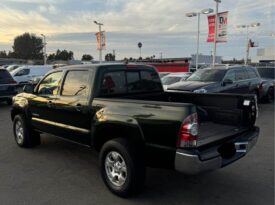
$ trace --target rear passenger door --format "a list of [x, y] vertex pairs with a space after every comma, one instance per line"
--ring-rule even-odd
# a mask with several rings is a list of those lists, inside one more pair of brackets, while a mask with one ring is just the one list
[[250, 82], [246, 71], [245, 68], [241, 67], [241, 68], [235, 70], [236, 74], [236, 93], [249, 93], [249, 88], [250, 84], [249, 84]]
[[84, 144], [89, 144], [91, 124], [91, 119], [93, 118], [93, 114], [89, 108], [89, 101], [91, 90], [91, 86], [90, 80], [92, 75], [93, 75], [92, 71], [86, 70], [77, 70], [70, 70], [66, 72], [59, 95], [57, 97], [55, 103], [55, 119], [57, 132], [56, 135]]

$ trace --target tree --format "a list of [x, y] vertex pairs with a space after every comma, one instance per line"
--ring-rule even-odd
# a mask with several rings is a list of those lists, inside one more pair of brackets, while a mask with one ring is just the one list
[[65, 61], [74, 59], [74, 58], [73, 54], [74, 55], [72, 51], [62, 50], [62, 51], [58, 49], [56, 52], [56, 53], [49, 54], [48, 56], [48, 60], [52, 61], [55, 60], [63, 60]]
[[43, 51], [42, 53], [43, 46], [43, 42], [42, 38], [36, 37], [36, 35], [35, 34], [25, 33], [21, 35], [16, 37], [14, 40], [13, 49], [14, 50], [14, 54], [17, 58], [28, 59], [42, 59], [43, 57]]
[[115, 55], [111, 54], [113, 53], [109, 53], [105, 55], [105, 60], [108, 61], [115, 61]]
[[82, 61], [89, 61], [93, 60], [93, 56], [92, 56], [88, 54], [84, 54], [82, 57]]
[[8, 56], [6, 52], [7, 51], [0, 51], [0, 58], [7, 58]]

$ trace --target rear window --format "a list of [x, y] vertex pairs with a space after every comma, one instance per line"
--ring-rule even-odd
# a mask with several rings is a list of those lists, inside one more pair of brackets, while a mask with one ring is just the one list
[[117, 71], [115, 72], [108, 72], [104, 74], [103, 79], [101, 83], [101, 87], [100, 92], [101, 95], [112, 94], [116, 94], [125, 93], [126, 91], [126, 83], [125, 72], [123, 71]]
[[85, 96], [87, 95], [88, 85], [89, 73], [90, 72], [82, 70], [84, 71], [69, 71], [66, 76], [64, 84], [62, 90], [61, 95], [68, 96]]
[[254, 78], [258, 78], [258, 74], [257, 76], [255, 69], [254, 71], [253, 68], [247, 68], [247, 72], [250, 79]]
[[163, 83], [163, 85], [170, 85], [180, 81], [181, 79], [181, 77], [177, 77], [173, 76], [174, 77], [170, 76], [165, 76], [167, 77], [164, 77], [162, 81]]
[[236, 80], [238, 81], [247, 79], [247, 75], [245, 71], [243, 69], [239, 69], [235, 71], [236, 73]]
[[101, 83], [100, 93], [101, 95], [112, 94], [134, 93], [142, 92], [161, 91], [162, 91], [162, 87], [158, 74], [154, 72], [150, 71], [116, 71], [112, 72], [108, 72], [104, 74], [103, 79]]
[[11, 79], [12, 78], [9, 72], [5, 70], [0, 70], [0, 77], [1, 81], [3, 79]]

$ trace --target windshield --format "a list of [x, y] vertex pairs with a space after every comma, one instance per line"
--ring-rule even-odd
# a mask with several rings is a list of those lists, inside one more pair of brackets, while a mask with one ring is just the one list
[[171, 77], [166, 76], [168, 77], [164, 77], [162, 81], [163, 85], [170, 85], [174, 83], [179, 82], [181, 79], [181, 77], [175, 77], [169, 76]]
[[257, 69], [259, 73], [262, 78], [270, 78], [274, 79], [275, 68], [269, 67], [271, 68], [257, 68]]
[[192, 74], [187, 80], [188, 81], [203, 81], [214, 82], [218, 82], [222, 81], [223, 78], [226, 72], [226, 70], [212, 69], [201, 69], [203, 70], [199, 70]]

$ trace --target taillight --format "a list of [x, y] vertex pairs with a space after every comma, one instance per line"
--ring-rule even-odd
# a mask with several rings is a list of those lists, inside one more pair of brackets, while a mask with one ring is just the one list
[[191, 147], [195, 147], [197, 146], [198, 136], [198, 118], [197, 113], [192, 113], [194, 114], [189, 115], [183, 122], [180, 129], [178, 141], [177, 143], [177, 147], [186, 148]]
[[263, 88], [263, 86], [264, 82], [262, 82], [259, 86], [259, 90], [262, 90]]
[[9, 79], [8, 84], [16, 84], [18, 83], [14, 80], [10, 80]]

